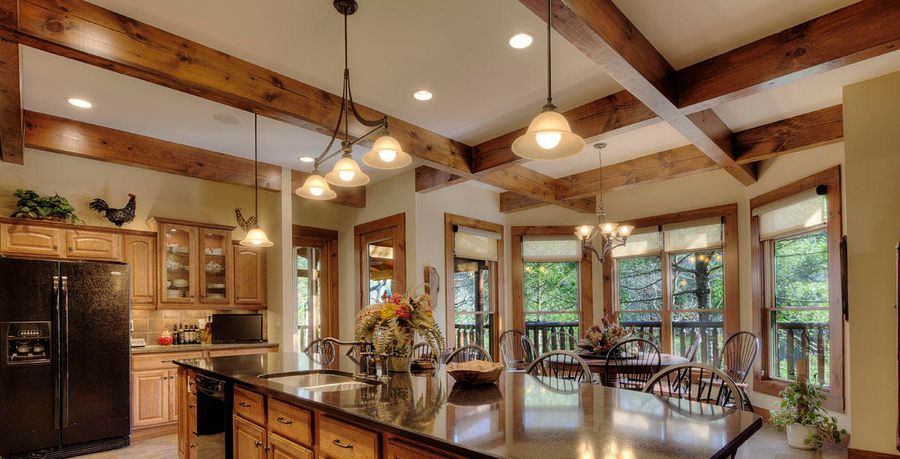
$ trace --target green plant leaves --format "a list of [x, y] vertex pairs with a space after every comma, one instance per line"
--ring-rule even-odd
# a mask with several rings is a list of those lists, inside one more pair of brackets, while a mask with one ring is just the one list
[[75, 208], [69, 203], [67, 199], [62, 197], [57, 194], [53, 196], [41, 196], [33, 190], [25, 190], [19, 189], [13, 194], [18, 200], [16, 204], [16, 209], [10, 216], [15, 218], [56, 219], [71, 223], [84, 223], [75, 213]]

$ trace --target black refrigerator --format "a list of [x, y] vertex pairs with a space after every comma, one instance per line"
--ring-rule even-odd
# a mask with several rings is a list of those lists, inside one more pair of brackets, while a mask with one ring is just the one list
[[0, 457], [66, 457], [128, 445], [130, 432], [130, 312], [128, 265], [120, 263], [48, 261], [0, 257], [0, 338], [2, 342], [0, 366]]

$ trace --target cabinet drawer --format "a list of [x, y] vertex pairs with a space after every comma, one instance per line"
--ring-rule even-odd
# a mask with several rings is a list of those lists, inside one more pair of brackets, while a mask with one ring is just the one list
[[235, 386], [234, 389], [234, 396], [233, 409], [234, 413], [244, 418], [261, 426], [266, 426], [265, 400], [263, 395]]
[[283, 402], [270, 398], [268, 401], [267, 414], [269, 431], [277, 434], [291, 441], [309, 446], [312, 445], [311, 420], [311, 413], [307, 410], [293, 406]]
[[416, 446], [392, 438], [385, 441], [385, 446], [384, 459], [448, 459], [452, 457], [450, 456]]
[[373, 459], [378, 457], [378, 434], [337, 420], [326, 416], [319, 416], [318, 443], [320, 456], [330, 458]]
[[66, 257], [78, 259], [119, 260], [122, 258], [122, 241], [120, 235], [111, 233], [79, 230], [68, 230], [66, 233]]
[[195, 352], [180, 352], [172, 353], [142, 354], [132, 355], [132, 370], [161, 369], [168, 369], [177, 368], [173, 362], [174, 360], [195, 359], [202, 358], [202, 354], [199, 350]]
[[314, 455], [312, 451], [306, 448], [270, 432], [268, 435], [268, 450], [269, 452], [268, 459], [313, 459]]

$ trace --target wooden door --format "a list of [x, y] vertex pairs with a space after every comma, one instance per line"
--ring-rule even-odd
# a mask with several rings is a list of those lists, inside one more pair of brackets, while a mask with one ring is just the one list
[[11, 254], [29, 255], [55, 257], [63, 257], [62, 243], [64, 242], [65, 230], [61, 229], [20, 224], [0, 224], [0, 252]]
[[157, 257], [156, 236], [125, 235], [123, 260], [130, 265], [131, 287], [131, 298], [132, 306], [136, 309], [155, 309], [157, 301]]
[[187, 225], [164, 223], [159, 226], [157, 243], [159, 255], [160, 303], [173, 303], [178, 304], [195, 303], [197, 298], [197, 273], [199, 268], [195, 265], [199, 262], [197, 244], [197, 228]]
[[189, 448], [191, 430], [188, 424], [187, 407], [187, 402], [188, 390], [187, 386], [188, 370], [185, 368], [178, 368], [176, 379], [176, 393], [175, 397], [177, 401], [175, 406], [178, 411], [177, 440], [178, 444], [179, 458], [184, 459], [187, 457]]
[[122, 240], [120, 234], [109, 233], [103, 232], [72, 229], [66, 231], [66, 249], [65, 254], [66, 258], [81, 259], [104, 260], [118, 261], [122, 259]]
[[313, 459], [314, 455], [312, 451], [300, 445], [290, 441], [273, 433], [268, 433], [268, 459]]
[[247, 247], [234, 244], [234, 304], [243, 305], [266, 305], [266, 249], [258, 247]]
[[266, 432], [261, 428], [238, 416], [233, 416], [233, 455], [234, 459], [266, 459]]
[[[180, 409], [181, 403], [185, 402], [188, 403], [188, 409], [189, 421], [196, 421], [196, 396], [193, 394], [188, 394], [191, 396], [183, 401], [179, 398], [179, 394], [177, 390], [177, 369], [170, 369], [168, 378], [169, 380], [169, 401], [170, 405], [169, 410], [171, 422], [177, 422], [181, 413]], [[189, 424], [192, 429], [196, 430], [196, 423]]]
[[198, 231], [199, 249], [199, 258], [200, 262], [198, 266], [199, 278], [199, 299], [201, 303], [212, 304], [228, 304], [232, 301], [233, 281], [233, 248], [231, 238], [231, 231], [204, 228], [200, 227]]
[[170, 422], [169, 379], [169, 370], [145, 370], [132, 372], [132, 427], [137, 428], [165, 424]]

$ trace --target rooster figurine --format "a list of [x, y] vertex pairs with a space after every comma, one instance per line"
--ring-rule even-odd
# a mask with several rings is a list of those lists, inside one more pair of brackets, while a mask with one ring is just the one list
[[104, 215], [107, 219], [118, 227], [131, 222], [135, 218], [136, 200], [135, 195], [128, 193], [129, 201], [122, 209], [110, 208], [106, 201], [100, 198], [96, 198], [90, 202], [89, 207], [99, 213]]

